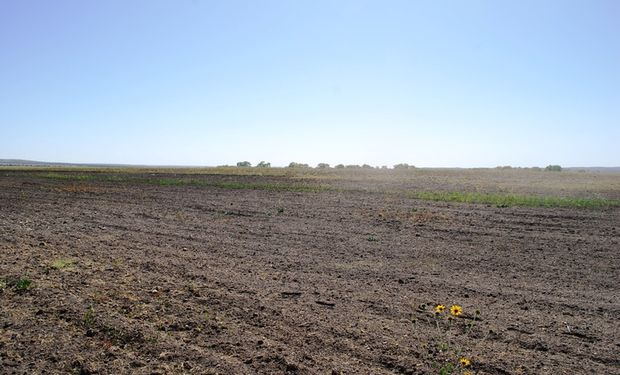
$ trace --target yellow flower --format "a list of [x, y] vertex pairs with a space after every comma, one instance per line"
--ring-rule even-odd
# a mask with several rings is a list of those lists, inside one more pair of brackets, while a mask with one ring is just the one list
[[459, 363], [464, 367], [469, 367], [471, 365], [471, 361], [468, 359], [464, 357], [462, 357], [459, 359]]
[[439, 304], [435, 306], [435, 313], [438, 314], [442, 313], [445, 310], [446, 306], [442, 304]]
[[460, 316], [462, 313], [462, 307], [458, 305], [453, 305], [450, 309], [450, 313], [454, 316]]

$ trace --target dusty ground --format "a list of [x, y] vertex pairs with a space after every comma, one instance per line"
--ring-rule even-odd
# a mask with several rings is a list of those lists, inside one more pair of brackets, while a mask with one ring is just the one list
[[[8, 172], [0, 174], [0, 374], [72, 373], [123, 374], [185, 373], [208, 374], [436, 374], [463, 356], [472, 360], [468, 371], [477, 374], [620, 374], [620, 208], [605, 210], [527, 208], [453, 204], [410, 199], [392, 192], [417, 180], [383, 183], [381, 178], [339, 181], [338, 185], [364, 189], [312, 192], [224, 189], [205, 186], [160, 186], [136, 183], [57, 181]], [[432, 309], [437, 303], [462, 305], [464, 314], [450, 321], [448, 312], [436, 317]], [[264, 181], [274, 177], [218, 176], [227, 180]], [[590, 186], [568, 185], [570, 194], [586, 195]], [[617, 197], [615, 186], [598, 188], [600, 194]], [[456, 365], [453, 374], [463, 374], [466, 370]]]

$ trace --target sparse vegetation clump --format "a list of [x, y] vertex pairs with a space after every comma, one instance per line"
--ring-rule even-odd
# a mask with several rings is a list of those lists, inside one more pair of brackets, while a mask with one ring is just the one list
[[258, 168], [269, 168], [271, 167], [271, 163], [269, 162], [261, 161], [255, 166]]
[[291, 162], [288, 166], [288, 168], [309, 168], [309, 165], [304, 163]]
[[470, 374], [469, 369], [473, 367], [472, 360], [463, 354], [469, 350], [460, 346], [455, 338], [462, 335], [470, 336], [480, 318], [480, 313], [477, 309], [473, 314], [465, 315], [463, 307], [457, 304], [452, 304], [449, 309], [445, 304], [439, 303], [434, 306], [432, 311], [428, 311], [428, 304], [423, 304], [418, 307], [418, 313], [422, 314], [422, 319], [412, 319], [414, 333], [417, 337], [418, 324], [425, 323], [435, 327], [435, 335], [416, 338], [420, 341], [421, 348], [426, 361], [439, 375], [462, 374]]
[[33, 281], [26, 277], [22, 277], [15, 282], [15, 288], [19, 291], [24, 291], [28, 290], [31, 286]]
[[91, 328], [95, 325], [96, 321], [96, 316], [94, 307], [91, 304], [87, 309], [82, 318], [82, 324], [87, 328]]
[[395, 165], [392, 167], [396, 170], [401, 170], [414, 169], [415, 167], [415, 166], [407, 164], [408, 163], [400, 163]]
[[547, 171], [557, 172], [561, 172], [562, 171], [562, 167], [559, 165], [549, 165], [544, 169]]
[[253, 165], [248, 161], [239, 161], [241, 162], [237, 162], [236, 165], [238, 167], [250, 167]]
[[327, 163], [320, 163], [317, 165], [317, 169], [329, 169], [330, 167], [331, 166]]
[[620, 206], [620, 200], [615, 200], [603, 198], [584, 198], [562, 197], [531, 196], [511, 194], [487, 193], [465, 192], [416, 192], [408, 194], [413, 198], [425, 200], [450, 202], [465, 203], [492, 204], [500, 208], [515, 206], [538, 207], [558, 207], [575, 208], [604, 209], [615, 206]]
[[52, 268], [60, 270], [65, 268], [70, 267], [76, 264], [76, 262], [72, 260], [64, 259], [59, 259], [54, 261], [53, 261], [51, 265]]

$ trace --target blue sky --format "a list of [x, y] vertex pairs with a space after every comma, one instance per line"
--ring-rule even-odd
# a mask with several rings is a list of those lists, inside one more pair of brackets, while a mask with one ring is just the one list
[[620, 166], [620, 1], [401, 1], [291, 0], [203, 1], [199, 0], [65, 1], [0, 1], [0, 157], [51, 161], [186, 165], [222, 165], [244, 160], [284, 165], [290, 162], [390, 165], [404, 161], [417, 166], [468, 167], [507, 165]]

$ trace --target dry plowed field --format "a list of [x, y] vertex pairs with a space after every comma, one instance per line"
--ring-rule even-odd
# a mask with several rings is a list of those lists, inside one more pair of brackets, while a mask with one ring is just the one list
[[[410, 188], [446, 189], [444, 180], [395, 179], [385, 182], [380, 174], [374, 178], [204, 175], [192, 176], [199, 179], [255, 184], [254, 188], [143, 183], [151, 174], [130, 181], [42, 178], [35, 173], [0, 172], [0, 374], [443, 374], [620, 374], [620, 208], [594, 209], [496, 206], [418, 200], [399, 193]], [[300, 191], [268, 188], [272, 183], [327, 184], [334, 189]], [[587, 195], [578, 182], [562, 194]], [[462, 314], [454, 318], [448, 311], [452, 305], [462, 306]], [[619, 192], [614, 185], [601, 193], [616, 198]], [[543, 187], [531, 193], [549, 194], [555, 187]], [[447, 305], [446, 311], [435, 315], [436, 304]], [[463, 356], [472, 362], [467, 368], [458, 362]], [[520, 192], [527, 191], [528, 181], [521, 181]]]

